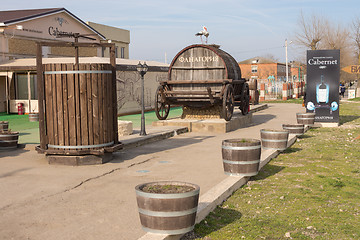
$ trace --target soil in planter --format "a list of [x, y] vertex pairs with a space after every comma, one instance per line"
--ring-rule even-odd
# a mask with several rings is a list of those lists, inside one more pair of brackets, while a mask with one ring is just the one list
[[165, 194], [178, 193], [182, 193], [189, 192], [195, 190], [195, 188], [190, 186], [182, 185], [145, 185], [141, 190], [148, 193], [156, 193]]

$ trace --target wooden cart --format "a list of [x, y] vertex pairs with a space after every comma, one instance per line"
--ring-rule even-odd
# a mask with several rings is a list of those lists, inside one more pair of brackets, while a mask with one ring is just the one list
[[171, 105], [179, 105], [194, 108], [205, 108], [211, 106], [221, 106], [221, 117], [228, 121], [230, 120], [233, 114], [234, 106], [238, 106], [244, 116], [249, 110], [249, 86], [241, 76], [241, 72], [238, 64], [233, 57], [221, 49], [216, 45], [205, 45], [192, 45], [185, 48], [178, 53], [173, 60], [169, 68], [168, 81], [161, 81], [160, 85], [157, 89], [155, 99], [155, 111], [158, 119], [165, 120], [169, 113]]

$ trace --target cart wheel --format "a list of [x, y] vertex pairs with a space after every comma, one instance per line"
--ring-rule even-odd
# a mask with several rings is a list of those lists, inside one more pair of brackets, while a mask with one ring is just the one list
[[242, 113], [242, 115], [245, 115], [249, 113], [250, 98], [249, 93], [249, 87], [247, 83], [245, 83], [243, 87], [241, 101], [240, 109]]
[[164, 92], [164, 87], [160, 86], [159, 85], [156, 91], [155, 102], [155, 111], [156, 115], [159, 120], [165, 120], [167, 117], [169, 113], [170, 109], [170, 104], [167, 104], [165, 99], [162, 99], [162, 94], [160, 93]]
[[234, 107], [234, 91], [232, 85], [228, 84], [229, 85], [226, 85], [223, 97], [222, 110], [222, 117], [227, 121], [228, 121], [232, 118]]

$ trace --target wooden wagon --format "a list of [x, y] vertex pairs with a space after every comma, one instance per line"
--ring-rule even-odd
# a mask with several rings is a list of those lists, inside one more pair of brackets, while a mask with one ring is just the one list
[[234, 106], [238, 106], [244, 116], [249, 110], [249, 86], [241, 76], [241, 71], [238, 64], [231, 55], [220, 49], [218, 45], [211, 45], [197, 44], [186, 47], [177, 54], [173, 60], [169, 68], [168, 77], [168, 81], [161, 81], [160, 85], [157, 89], [155, 99], [155, 111], [158, 119], [162, 120], [166, 119], [169, 113], [171, 105], [175, 105], [186, 106], [192, 108], [204, 108], [212, 106], [221, 106], [221, 117], [228, 121], [232, 118]]

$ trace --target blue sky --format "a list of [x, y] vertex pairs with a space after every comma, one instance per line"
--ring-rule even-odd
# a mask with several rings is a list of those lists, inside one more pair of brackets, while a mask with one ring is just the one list
[[[255, 1], [235, 0], [183, 0], [179, 1], [163, 0], [137, 0], [129, 1], [119, 0], [115, 1], [107, 0], [79, 0], [43, 1], [15, 0], [9, 1], [1, 0], [1, 10], [7, 10], [63, 7], [85, 21], [90, 21], [130, 30], [131, 37], [130, 50], [130, 59], [152, 60], [164, 62], [166, 53], [168, 63], [182, 48], [195, 43], [201, 43], [200, 38], [194, 35], [205, 25], [210, 33], [209, 42], [217, 44], [239, 61], [258, 56], [273, 55], [281, 61], [285, 61], [285, 52], [284, 43], [285, 39], [291, 40], [297, 28], [297, 22], [301, 10], [306, 17], [315, 14], [324, 17], [334, 22], [338, 22], [347, 27], [355, 17], [360, 17], [358, 1], [352, 0], [289, 0], [259, 0]], [[290, 43], [288, 50], [289, 60], [296, 59], [305, 52]]]

